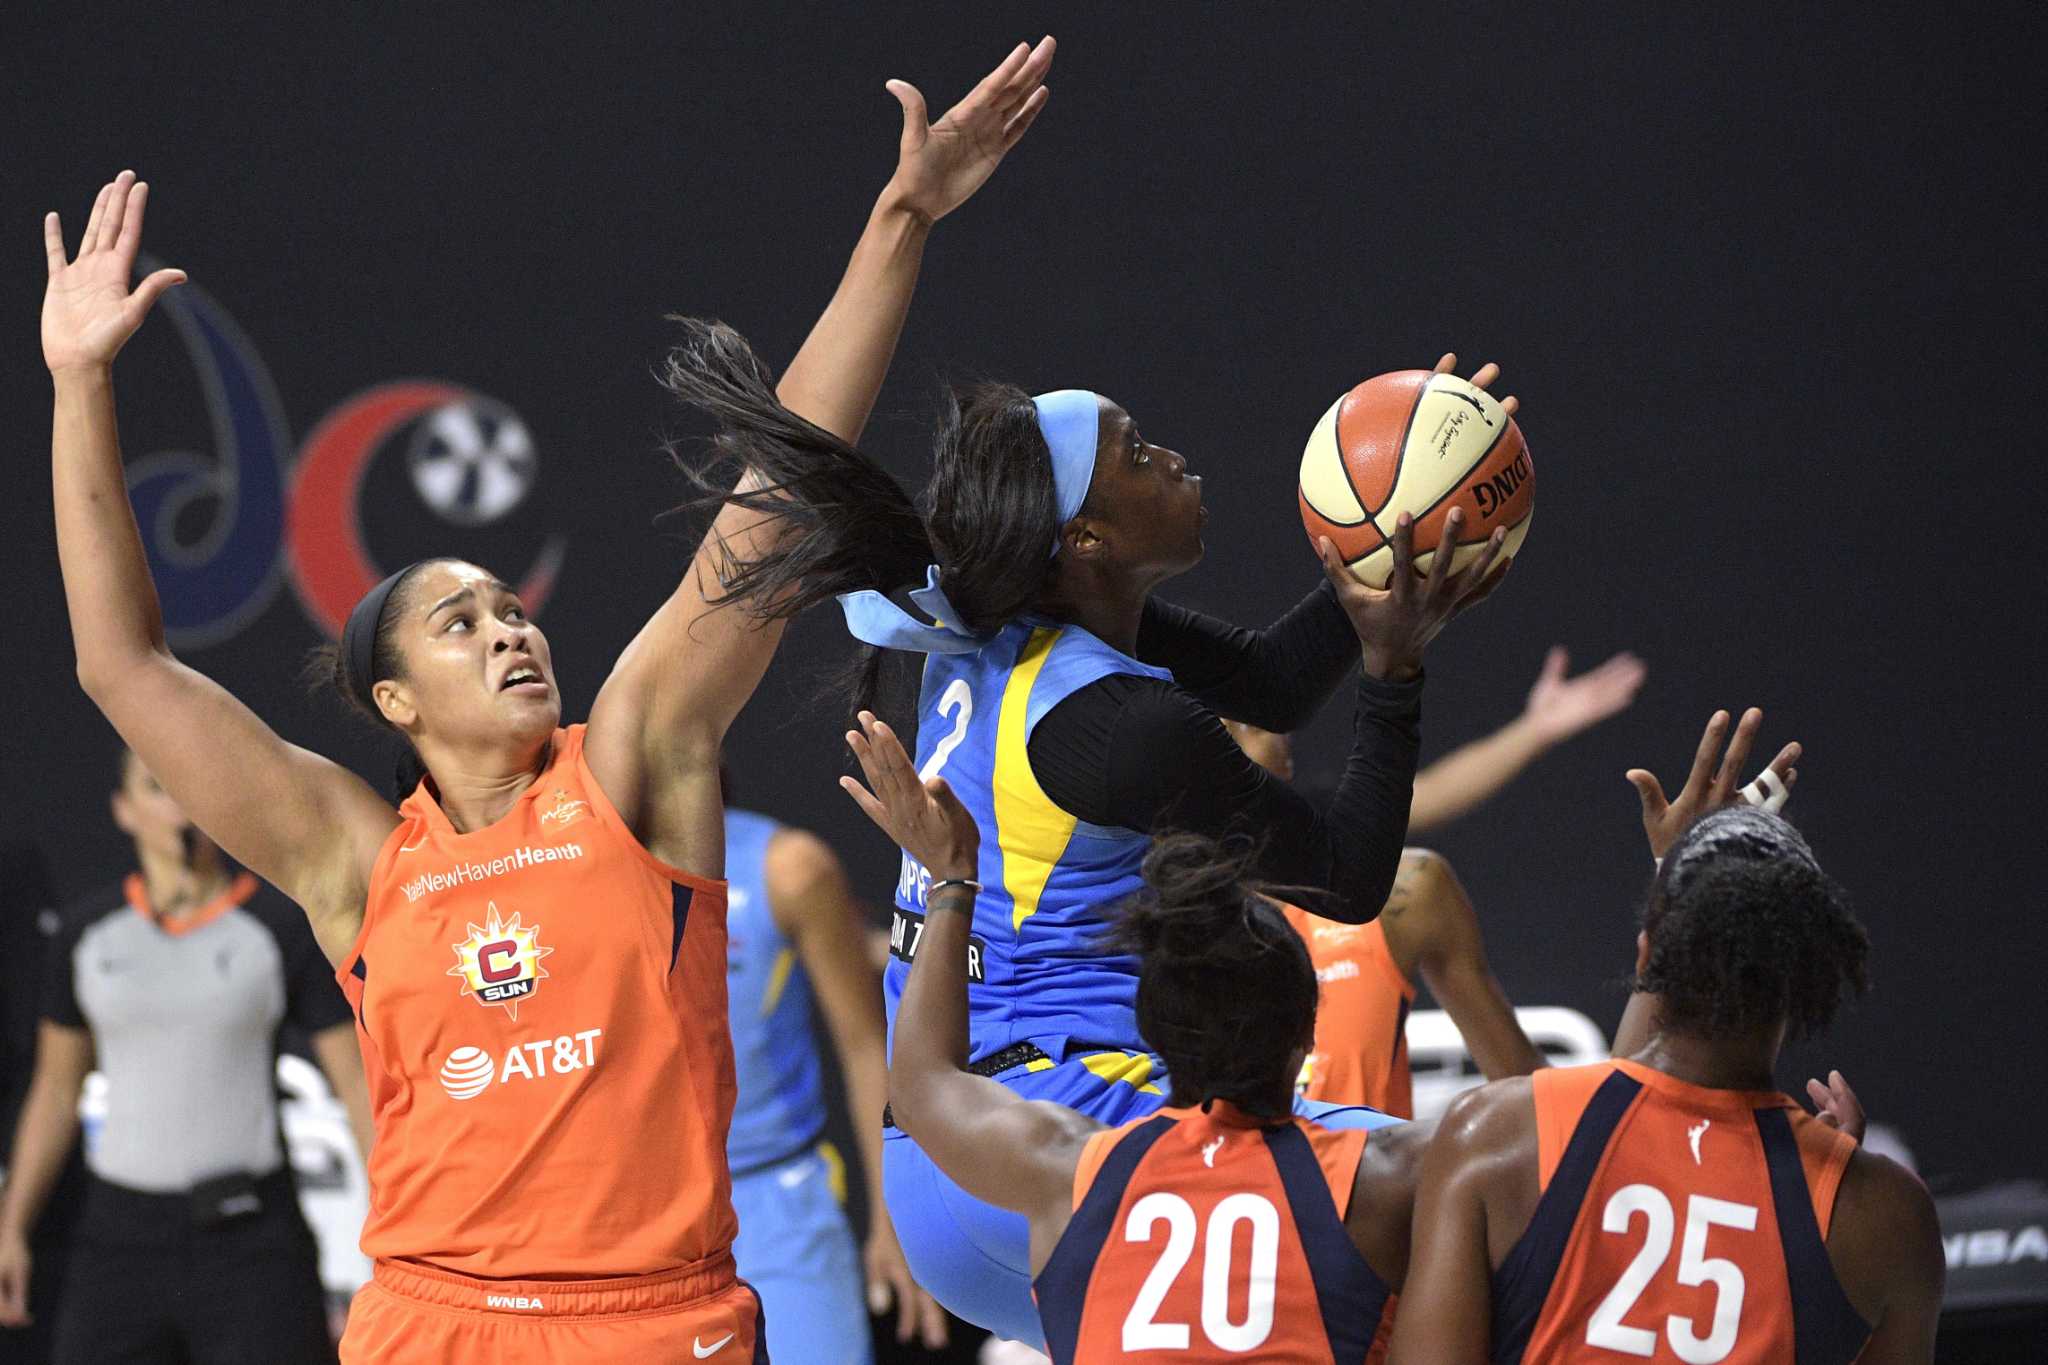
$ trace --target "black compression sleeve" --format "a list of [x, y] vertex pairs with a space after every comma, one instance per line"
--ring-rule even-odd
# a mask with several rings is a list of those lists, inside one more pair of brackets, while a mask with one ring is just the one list
[[1028, 743], [1033, 773], [1049, 798], [1080, 820], [1152, 832], [1187, 830], [1218, 838], [1245, 834], [1260, 844], [1256, 875], [1274, 883], [1328, 890], [1331, 902], [1310, 908], [1331, 918], [1358, 923], [1378, 915], [1399, 865], [1419, 748], [1420, 681], [1396, 685], [1361, 676], [1354, 716], [1354, 736], [1343, 779], [1325, 809], [1252, 762], [1224, 730], [1217, 717], [1185, 692], [1161, 680], [1122, 674], [1100, 680], [1066, 698], [1041, 720]]
[[1146, 601], [1135, 652], [1143, 662], [1170, 669], [1182, 688], [1220, 715], [1284, 734], [1306, 724], [1351, 670], [1360, 666], [1360, 644], [1331, 586], [1325, 580], [1272, 625], [1260, 630], [1245, 629], [1155, 598]]

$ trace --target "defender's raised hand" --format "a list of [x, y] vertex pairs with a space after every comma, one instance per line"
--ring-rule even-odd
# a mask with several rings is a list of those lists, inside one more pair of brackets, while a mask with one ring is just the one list
[[908, 755], [890, 727], [865, 710], [859, 714], [860, 731], [847, 731], [846, 738], [861, 764], [868, 786], [847, 775], [838, 781], [872, 821], [914, 859], [939, 879], [974, 879], [978, 866], [979, 832], [974, 820], [942, 777], [921, 780]]
[[67, 369], [106, 368], [141, 324], [160, 294], [187, 278], [181, 270], [160, 268], [131, 289], [130, 282], [139, 244], [149, 186], [125, 170], [115, 180], [102, 187], [92, 209], [75, 258], [67, 260], [59, 215], [52, 211], [43, 219], [48, 278], [41, 323], [42, 341], [47, 368], [54, 374]]
[[[1676, 798], [1667, 798], [1659, 780], [1645, 769], [1631, 769], [1625, 775], [1640, 797], [1644, 827], [1654, 858], [1661, 859], [1689, 825], [1701, 816], [1740, 800], [1739, 778], [1764, 716], [1759, 708], [1746, 710], [1729, 739], [1729, 712], [1719, 710], [1711, 717], [1701, 739], [1688, 778]], [[1802, 746], [1795, 741], [1784, 746], [1768, 766], [1786, 792], [1796, 781]], [[1725, 737], [1728, 745], [1717, 767], [1715, 760]]]
[[938, 220], [972, 196], [1031, 125], [1050, 95], [1043, 82], [1052, 64], [1056, 43], [1049, 35], [1033, 47], [1020, 43], [1007, 58], [937, 122], [928, 124], [925, 100], [917, 88], [902, 80], [887, 81], [887, 88], [904, 108], [898, 166], [890, 186], [898, 202], [928, 222]]

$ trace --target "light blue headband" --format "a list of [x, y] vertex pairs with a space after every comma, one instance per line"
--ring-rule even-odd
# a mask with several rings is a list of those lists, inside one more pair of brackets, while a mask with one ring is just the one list
[[[927, 654], [970, 654], [985, 644], [987, 638], [967, 632], [938, 584], [940, 568], [931, 564], [924, 587], [909, 592], [910, 601], [935, 622], [927, 626], [880, 592], [866, 589], [838, 596], [850, 633], [863, 642], [880, 647]], [[1051, 554], [1059, 553], [1059, 530], [1081, 511], [1091, 484], [1099, 436], [1099, 396], [1091, 391], [1071, 389], [1051, 392], [1032, 398], [1039, 427], [1051, 453], [1058, 525]]]

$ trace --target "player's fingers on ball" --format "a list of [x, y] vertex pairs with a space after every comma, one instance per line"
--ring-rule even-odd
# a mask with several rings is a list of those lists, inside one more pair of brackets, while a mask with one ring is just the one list
[[1501, 372], [1498, 363], [1488, 362], [1472, 375], [1471, 382], [1475, 387], [1486, 389], [1498, 379]]
[[1509, 395], [1501, 401], [1502, 411], [1512, 418], [1519, 410], [1519, 401], [1517, 396]]
[[1433, 593], [1439, 593], [1451, 577], [1450, 566], [1455, 557], [1457, 534], [1464, 526], [1464, 513], [1462, 508], [1454, 507], [1449, 510], [1427, 577], [1428, 586]]
[[1455, 369], [1457, 362], [1457, 355], [1452, 352], [1446, 352], [1439, 358], [1434, 367], [1434, 373], [1449, 373]]
[[1396, 528], [1390, 543], [1393, 562], [1389, 585], [1397, 597], [1405, 595], [1412, 586], [1411, 581], [1414, 573], [1413, 518], [1409, 513], [1403, 512], [1397, 517]]

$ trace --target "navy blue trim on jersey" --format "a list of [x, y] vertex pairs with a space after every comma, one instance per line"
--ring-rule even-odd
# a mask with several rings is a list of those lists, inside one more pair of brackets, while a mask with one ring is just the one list
[[1340, 1216], [1313, 1146], [1297, 1126], [1291, 1125], [1264, 1130], [1264, 1138], [1283, 1185], [1295, 1226], [1308, 1261], [1326, 1338], [1335, 1361], [1362, 1360], [1372, 1346], [1391, 1292], [1360, 1254]]
[[1102, 1163], [1088, 1191], [1033, 1284], [1050, 1358], [1058, 1365], [1071, 1365], [1077, 1350], [1086, 1293], [1093, 1269], [1113, 1228], [1115, 1217], [1133, 1173], [1156, 1141], [1178, 1122], [1163, 1114], [1135, 1127], [1118, 1140]]
[[1614, 1131], [1644, 1087], [1618, 1068], [1599, 1086], [1578, 1120], [1564, 1153], [1525, 1230], [1492, 1278], [1491, 1313], [1492, 1360], [1499, 1365], [1520, 1361], [1555, 1280], [1583, 1204]]
[[[359, 953], [350, 969], [350, 974], [364, 983], [365, 991], [367, 984], [367, 970], [365, 958]], [[367, 1034], [367, 1028], [360, 1005], [356, 1005], [355, 1012], [358, 1024]]]
[[694, 894], [693, 889], [678, 883], [671, 883], [673, 924], [672, 947], [669, 969], [672, 973], [677, 960]]
[[1860, 1353], [1874, 1330], [1860, 1317], [1837, 1280], [1815, 1217], [1798, 1144], [1785, 1110], [1776, 1107], [1752, 1111], [1762, 1141], [1786, 1268], [1794, 1326], [1796, 1365], [1849, 1365]]

